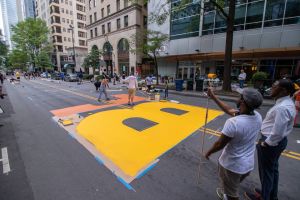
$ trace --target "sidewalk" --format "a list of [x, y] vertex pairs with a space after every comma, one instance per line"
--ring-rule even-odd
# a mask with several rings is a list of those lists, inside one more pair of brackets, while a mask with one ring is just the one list
[[[198, 97], [202, 98], [206, 98], [206, 93], [202, 92], [194, 91], [188, 91], [182, 90], [184, 91], [169, 90], [169, 94], [173, 94], [185, 96]], [[239, 98], [234, 96], [219, 95], [217, 94], [218, 97], [222, 100], [227, 101], [234, 102]], [[273, 106], [275, 103], [275, 101], [271, 99], [264, 99], [263, 104], [263, 106]]]

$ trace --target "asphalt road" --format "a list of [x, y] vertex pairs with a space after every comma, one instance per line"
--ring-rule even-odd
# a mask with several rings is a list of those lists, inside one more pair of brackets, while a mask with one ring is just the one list
[[[8, 97], [0, 102], [1, 107], [6, 111], [0, 116], [0, 123], [4, 125], [0, 129], [0, 148], [7, 148], [11, 171], [6, 174], [2, 174], [2, 167], [0, 161], [0, 199], [7, 200], [31, 199], [38, 200], [100, 200], [185, 200], [197, 200], [201, 199], [210, 200], [218, 199], [214, 189], [218, 186], [217, 167], [217, 160], [219, 153], [212, 156], [210, 161], [204, 162], [202, 157], [199, 171], [201, 143], [200, 132], [191, 136], [162, 156], [158, 164], [142, 178], [134, 180], [131, 184], [135, 191], [127, 190], [105, 166], [99, 164], [95, 159], [86, 149], [70, 136], [52, 120], [51, 110], [86, 104], [98, 104], [91, 97], [98, 97], [92, 84], [88, 83], [83, 84], [50, 82], [43, 80], [22, 80], [20, 84], [5, 83], [5, 87]], [[280, 162], [280, 173], [279, 198], [283, 200], [297, 199], [300, 194], [299, 188], [300, 172], [299, 174], [300, 157], [282, 156]], [[202, 98], [189, 97], [174, 95], [170, 95], [170, 98], [187, 104], [205, 107], [207, 101]], [[300, 138], [300, 129], [295, 129], [289, 137], [288, 150], [298, 153], [300, 152], [300, 146], [297, 142]], [[242, 184], [241, 193], [255, 186], [259, 186], [257, 166], [254, 171]], [[214, 130], [220, 130], [228, 116], [224, 115], [211, 122], [208, 127]], [[205, 150], [218, 138], [209, 134], [205, 141]], [[264, 116], [270, 107], [263, 107], [258, 111]], [[210, 101], [209, 106], [216, 109], [216, 105]], [[122, 93], [122, 91], [115, 91], [114, 93]]]

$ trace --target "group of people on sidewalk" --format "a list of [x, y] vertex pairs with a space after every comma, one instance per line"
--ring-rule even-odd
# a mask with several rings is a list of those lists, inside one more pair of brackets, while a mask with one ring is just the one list
[[[259, 171], [259, 175], [261, 184], [260, 188], [253, 188], [252, 192], [243, 193], [246, 199], [257, 200], [278, 200], [279, 164], [279, 157], [286, 147], [288, 141], [287, 137], [291, 132], [293, 128], [294, 120], [296, 113], [295, 105], [291, 97], [295, 93], [293, 83], [288, 79], [282, 79], [273, 83], [271, 95], [277, 102], [269, 111], [263, 121], [261, 116], [255, 109], [259, 108], [263, 101], [262, 95], [256, 90], [252, 88], [246, 88], [238, 90], [240, 97], [237, 103], [237, 109], [232, 108], [223, 102], [215, 95], [211, 89], [208, 90], [208, 94], [224, 112], [232, 116], [225, 123], [220, 137], [208, 151], [204, 156], [208, 159], [214, 153], [223, 149], [221, 156], [219, 158], [219, 176], [222, 188], [217, 188], [217, 193], [220, 198], [226, 200], [239, 200], [239, 185], [250, 173], [254, 168], [254, 163], [255, 145], [257, 152]], [[256, 138], [260, 136], [258, 143], [256, 144]]]

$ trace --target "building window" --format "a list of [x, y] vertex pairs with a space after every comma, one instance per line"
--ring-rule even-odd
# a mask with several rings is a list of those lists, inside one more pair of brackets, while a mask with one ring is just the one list
[[124, 0], [124, 8], [128, 7], [128, 0]]
[[73, 15], [73, 11], [70, 11], [70, 15]]
[[109, 17], [110, 13], [110, 5], [107, 5], [107, 14]]
[[120, 9], [120, 0], [117, 0], [116, 3], [117, 7], [117, 11], [121, 10]]
[[257, 2], [249, 3], [248, 6], [247, 10], [246, 23], [246, 27], [244, 28], [249, 29], [256, 28], [260, 28], [262, 24], [264, 8], [264, 1], [259, 1]]
[[106, 34], [105, 33], [105, 25], [102, 25], [102, 35]]
[[97, 27], [96, 26], [94, 31], [95, 33], [95, 37], [99, 36], [98, 35]]
[[97, 14], [98, 13], [94, 12], [94, 19], [95, 23], [97, 20]]
[[282, 25], [284, 9], [285, 3], [281, 0], [267, 0], [266, 6], [265, 17], [264, 25], [265, 27]]
[[69, 19], [67, 19], [67, 23], [69, 23]]
[[300, 22], [300, 1], [298, 0], [287, 0], [286, 7], [285, 17], [284, 24], [299, 24]]
[[91, 10], [91, 1], [93, 0], [89, 0], [89, 10]]
[[143, 25], [146, 29], [147, 25], [147, 16], [143, 16]]
[[85, 46], [85, 41], [83, 40], [79, 40], [79, 45], [81, 46]]
[[94, 1], [94, 7], [96, 7], [96, 0], [92, 0]]
[[67, 41], [67, 39], [68, 38], [64, 37], [64, 41]]
[[66, 14], [69, 14], [69, 10], [66, 9]]
[[118, 31], [121, 27], [121, 21], [119, 17], [117, 20], [117, 29]]
[[71, 20], [71, 24], [73, 24], [73, 20]]
[[90, 30], [90, 38], [93, 38], [93, 30]]
[[63, 32], [66, 32], [66, 28], [63, 28]]
[[68, 38], [68, 42], [71, 42], [71, 38]]
[[102, 8], [101, 11], [101, 17], [104, 18], [104, 8]]
[[[190, 37], [197, 36], [199, 35], [200, 13], [201, 5], [198, 3], [193, 1], [190, 3], [185, 4], [182, 9], [178, 9], [178, 6], [180, 6], [180, 1], [177, 1], [171, 4], [171, 17], [170, 38], [173, 39], [185, 38]], [[205, 22], [205, 13], [204, 15], [204, 24]]]
[[90, 24], [92, 24], [92, 15], [88, 16], [90, 17]]
[[61, 8], [61, 12], [64, 13], [64, 8]]
[[108, 34], [110, 31], [111, 33], [111, 25], [110, 21], [107, 25]]
[[128, 15], [124, 16], [124, 27], [127, 27], [128, 25]]
[[65, 18], [62, 18], [62, 22], [65, 23]]

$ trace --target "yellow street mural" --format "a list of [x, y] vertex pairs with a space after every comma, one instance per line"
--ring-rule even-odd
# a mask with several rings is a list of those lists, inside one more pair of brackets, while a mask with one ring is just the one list
[[[132, 177], [136, 176], [156, 159], [200, 128], [204, 125], [206, 109], [204, 108], [167, 102], [148, 102], [137, 105], [132, 109], [124, 109], [110, 110], [96, 113], [83, 119], [77, 127], [77, 133], [93, 144], [98, 151], [122, 170], [127, 175]], [[151, 126], [147, 127], [142, 130], [137, 130], [133, 127], [126, 125], [125, 121], [139, 119], [152, 122]], [[216, 110], [209, 110], [208, 118], [208, 122], [212, 120], [223, 113]]]

